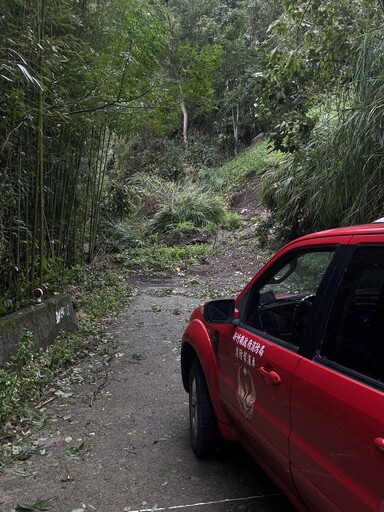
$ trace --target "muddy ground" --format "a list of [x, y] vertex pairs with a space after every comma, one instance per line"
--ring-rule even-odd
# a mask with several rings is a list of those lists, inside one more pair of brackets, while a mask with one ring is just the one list
[[222, 448], [212, 460], [201, 462], [193, 456], [189, 443], [188, 394], [183, 391], [180, 375], [180, 339], [192, 308], [212, 296], [234, 296], [268, 257], [258, 247], [253, 237], [254, 225], [263, 213], [249, 198], [239, 196], [236, 204], [247, 224], [236, 233], [221, 233], [216, 241], [217, 254], [200, 265], [173, 276], [134, 276], [129, 278], [136, 291], [134, 300], [104, 332], [93, 352], [75, 368], [62, 383], [53, 400], [43, 406], [40, 412], [46, 421], [37, 432], [26, 439], [26, 447], [14, 464], [5, 468], [0, 475], [0, 512], [11, 512], [21, 505], [29, 506], [18, 510], [51, 510], [57, 512], [83, 511], [114, 512], [165, 510], [184, 510], [208, 512], [293, 512], [292, 507], [281, 493], [241, 448], [235, 445]]

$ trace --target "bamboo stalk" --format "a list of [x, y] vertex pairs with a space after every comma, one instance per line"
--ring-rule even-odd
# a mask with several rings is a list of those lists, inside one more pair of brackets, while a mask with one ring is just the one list
[[40, 223], [39, 256], [39, 284], [41, 288], [43, 285], [43, 274], [44, 270], [43, 266], [44, 258], [44, 237], [45, 233], [44, 220], [44, 120], [43, 116], [44, 102], [44, 95], [42, 83], [43, 81], [43, 53], [42, 46], [44, 30], [45, 12], [45, 0], [41, 0], [40, 8], [38, 11], [39, 22], [38, 31], [39, 60], [40, 80], [40, 85], [38, 95], [38, 170], [37, 170], [39, 185], [39, 219]]

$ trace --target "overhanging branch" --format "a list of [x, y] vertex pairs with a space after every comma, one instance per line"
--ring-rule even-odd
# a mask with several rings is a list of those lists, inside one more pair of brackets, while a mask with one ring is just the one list
[[134, 101], [137, 101], [149, 93], [149, 89], [137, 96], [126, 100], [120, 100], [118, 97], [112, 102], [97, 106], [86, 109], [77, 110], [69, 112], [64, 112], [63, 115], [72, 115], [76, 114], [89, 113], [104, 110], [108, 110], [112, 107], [119, 105], [125, 105]]

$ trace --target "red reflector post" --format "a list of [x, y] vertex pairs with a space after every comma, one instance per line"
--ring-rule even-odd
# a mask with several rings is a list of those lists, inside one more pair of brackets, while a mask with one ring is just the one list
[[36, 300], [37, 303], [41, 303], [42, 302], [43, 290], [41, 288], [37, 288], [33, 290], [33, 296]]

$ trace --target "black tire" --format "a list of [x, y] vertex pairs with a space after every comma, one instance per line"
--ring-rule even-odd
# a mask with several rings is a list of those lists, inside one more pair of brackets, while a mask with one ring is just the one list
[[189, 378], [189, 405], [190, 427], [190, 434], [192, 449], [195, 455], [199, 458], [209, 458], [216, 448], [218, 439], [218, 432], [216, 420], [213, 408], [202, 368], [198, 360], [194, 359], [191, 368]]

